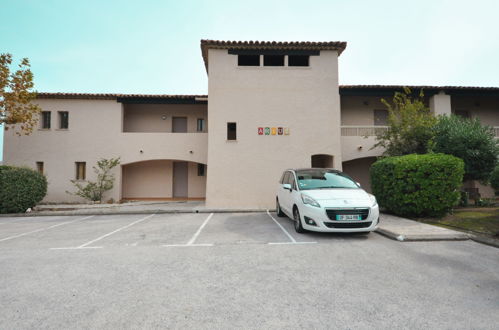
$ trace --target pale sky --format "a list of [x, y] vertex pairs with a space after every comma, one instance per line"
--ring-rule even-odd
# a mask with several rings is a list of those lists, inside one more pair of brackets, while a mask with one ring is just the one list
[[199, 45], [200, 39], [302, 41], [345, 41], [349, 44], [340, 59], [340, 84], [454, 85], [499, 87], [499, 1], [486, 0], [464, 1], [383, 1], [289, 0], [285, 1], [255, 0], [247, 1], [225, 0], [196, 1], [142, 0], [91, 0], [79, 1], [57, 0], [0, 0], [0, 53], [12, 53], [17, 61], [24, 56], [30, 59], [35, 77], [36, 90], [42, 92], [91, 92], [181, 94], [207, 94], [207, 80]]

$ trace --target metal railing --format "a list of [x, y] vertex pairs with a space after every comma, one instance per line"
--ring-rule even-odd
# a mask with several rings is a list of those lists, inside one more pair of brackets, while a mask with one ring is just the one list
[[[377, 134], [387, 130], [389, 126], [341, 126], [341, 136], [363, 136], [361, 137], [370, 136], [376, 136]], [[493, 126], [494, 133], [496, 138], [499, 138], [499, 126]]]
[[376, 136], [377, 134], [387, 130], [389, 126], [341, 126], [341, 136]]

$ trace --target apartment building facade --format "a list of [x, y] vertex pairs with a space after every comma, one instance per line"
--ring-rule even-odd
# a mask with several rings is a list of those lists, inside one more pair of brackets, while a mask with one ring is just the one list
[[[36, 101], [43, 110], [40, 116], [39, 128], [28, 136], [16, 136], [10, 129], [4, 135], [4, 164], [33, 167], [47, 175], [49, 186], [45, 202], [80, 202], [80, 198], [66, 192], [75, 190], [70, 180], [94, 179], [92, 168], [100, 158], [121, 157], [120, 167], [115, 170], [116, 184], [106, 197], [115, 200], [175, 200], [193, 199], [206, 200], [206, 207], [229, 208], [273, 208], [275, 201], [275, 186], [283, 169], [301, 167], [333, 167], [347, 173], [370, 191], [368, 169], [383, 150], [373, 148], [375, 131], [386, 129], [387, 111], [380, 98], [390, 99], [403, 86], [338, 86], [338, 58], [345, 49], [346, 42], [234, 42], [201, 40], [201, 51], [208, 75], [208, 95], [169, 95], [50, 93], [39, 93]], [[435, 114], [456, 114], [469, 117], [479, 117], [482, 123], [493, 127], [499, 137], [499, 88], [412, 86], [416, 90], [423, 89], [427, 103]], [[479, 187], [482, 195], [492, 194], [491, 188], [469, 183], [469, 187]]]

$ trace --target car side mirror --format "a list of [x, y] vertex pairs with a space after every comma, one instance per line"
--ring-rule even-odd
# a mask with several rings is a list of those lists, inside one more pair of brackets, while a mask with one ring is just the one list
[[291, 191], [291, 189], [292, 189], [290, 184], [286, 183], [282, 185], [283, 189], [286, 189]]
[[361, 184], [358, 182], [355, 183], [360, 187], [361, 187]]

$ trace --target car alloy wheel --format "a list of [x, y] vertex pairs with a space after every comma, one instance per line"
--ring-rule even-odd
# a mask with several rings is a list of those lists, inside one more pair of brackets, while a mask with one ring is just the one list
[[305, 232], [305, 231], [302, 225], [299, 212], [297, 208], [295, 208], [293, 213], [294, 217], [295, 225], [294, 223], [295, 230], [297, 233], [301, 233]]

